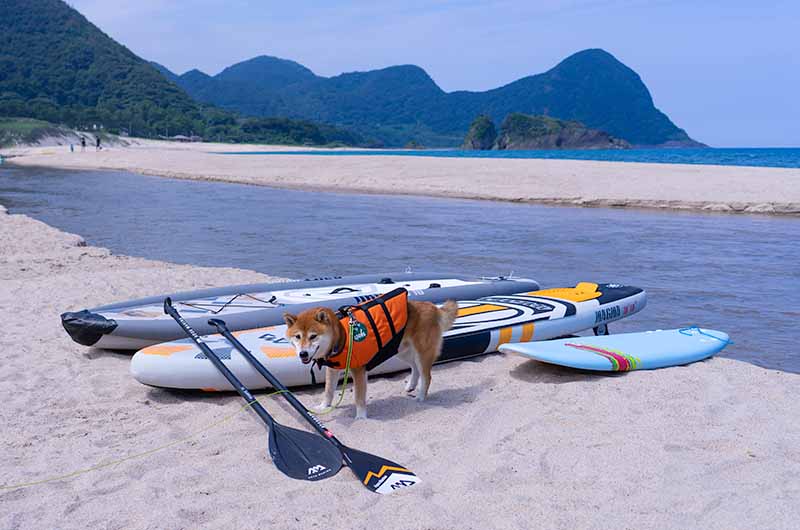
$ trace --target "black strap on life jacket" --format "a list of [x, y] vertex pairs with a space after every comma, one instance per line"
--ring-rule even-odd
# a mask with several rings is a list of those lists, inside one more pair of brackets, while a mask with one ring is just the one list
[[[398, 288], [375, 298], [361, 303], [356, 306], [349, 305], [340, 307], [336, 316], [341, 320], [350, 315], [351, 321], [356, 320], [352, 313], [356, 310], [363, 312], [365, 322], [370, 328], [375, 339], [378, 350], [374, 356], [366, 363], [365, 368], [369, 371], [397, 354], [405, 331], [405, 325], [398, 329], [386, 302], [400, 295], [405, 295], [406, 289]], [[381, 336], [378, 326], [370, 310], [379, 306], [383, 312], [391, 335], [388, 341], [384, 342], [385, 338]], [[340, 369], [345, 368], [340, 361], [330, 361], [340, 352], [334, 351], [327, 358], [314, 360], [314, 364], [320, 369], [324, 366]], [[346, 330], [348, 341], [352, 332], [352, 328]], [[312, 382], [315, 378], [312, 370]]]

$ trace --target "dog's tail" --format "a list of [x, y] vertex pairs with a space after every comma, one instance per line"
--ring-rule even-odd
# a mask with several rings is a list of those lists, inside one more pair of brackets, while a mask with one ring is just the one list
[[439, 308], [438, 313], [439, 325], [441, 326], [442, 332], [449, 330], [457, 317], [458, 309], [458, 305], [456, 301], [452, 300], [448, 300]]

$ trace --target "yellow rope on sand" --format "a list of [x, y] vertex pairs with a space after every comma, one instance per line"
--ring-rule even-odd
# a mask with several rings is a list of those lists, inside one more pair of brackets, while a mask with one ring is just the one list
[[[204, 433], [229, 421], [260, 400], [256, 400], [245, 405], [237, 411], [197, 431], [182, 439], [173, 441], [146, 451], [76, 471], [66, 474], [30, 482], [7, 485], [0, 486], [0, 490], [12, 490], [29, 487], [72, 478], [95, 471], [120, 464], [135, 459], [144, 457], [169, 448], [192, 440]], [[282, 390], [269, 393], [264, 397], [271, 397], [288, 391]]]

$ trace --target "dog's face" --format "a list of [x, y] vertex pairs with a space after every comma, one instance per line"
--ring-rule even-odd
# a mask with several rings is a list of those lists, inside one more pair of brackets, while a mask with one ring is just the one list
[[286, 338], [292, 343], [302, 363], [307, 364], [317, 359], [323, 359], [329, 354], [333, 346], [334, 334], [333, 324], [339, 324], [332, 316], [332, 311], [324, 309], [310, 309], [296, 316], [289, 313], [283, 314], [287, 327]]

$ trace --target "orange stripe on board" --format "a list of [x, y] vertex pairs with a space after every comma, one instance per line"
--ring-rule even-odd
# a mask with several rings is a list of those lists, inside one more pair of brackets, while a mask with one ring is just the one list
[[532, 340], [534, 332], [534, 323], [523, 324], [522, 334], [520, 342], [528, 342]]
[[170, 346], [166, 345], [158, 344], [143, 349], [138, 352], [147, 355], [171, 356], [173, 353], [190, 350], [195, 347], [190, 345]]
[[499, 338], [498, 345], [509, 343], [511, 340], [513, 331], [512, 327], [507, 327], [501, 329], [499, 333]]
[[458, 309], [458, 317], [470, 316], [470, 315], [486, 313], [507, 309], [506, 307], [502, 306], [495, 305], [489, 304], [482, 304], [476, 306]]
[[261, 346], [261, 351], [269, 358], [288, 358], [293, 357], [297, 354], [293, 348], [282, 348], [266, 346]]
[[211, 388], [210, 387], [206, 388], [201, 388], [201, 391], [208, 392], [218, 392], [219, 390], [215, 388]]
[[243, 335], [265, 331], [270, 331], [274, 330], [277, 326], [271, 326], [269, 327], [265, 327], [236, 331], [232, 332], [232, 335], [237, 338]]

